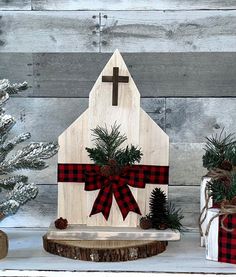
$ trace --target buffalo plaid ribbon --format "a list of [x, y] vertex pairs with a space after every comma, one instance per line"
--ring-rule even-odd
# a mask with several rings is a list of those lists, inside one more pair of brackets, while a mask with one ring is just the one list
[[[218, 249], [218, 261], [221, 262], [236, 264], [236, 214], [229, 214], [224, 220], [224, 226], [228, 229], [235, 229], [232, 231], [227, 231], [222, 228], [221, 229], [221, 224], [219, 224], [219, 228], [218, 245], [219, 245]], [[223, 216], [220, 216], [219, 221], [220, 223], [221, 221]]]
[[136, 201], [133, 196], [129, 186], [137, 188], [145, 188], [146, 183], [153, 184], [168, 184], [168, 180], [169, 166], [160, 166], [138, 165], [129, 166], [122, 174], [108, 177], [104, 176], [100, 173], [100, 166], [92, 164], [58, 164], [58, 182], [81, 182], [85, 183], [85, 190], [87, 191], [100, 190], [93, 206], [90, 216], [101, 212], [107, 221], [109, 217], [112, 201], [112, 195], [114, 195], [124, 220], [130, 211], [141, 214], [140, 210]]

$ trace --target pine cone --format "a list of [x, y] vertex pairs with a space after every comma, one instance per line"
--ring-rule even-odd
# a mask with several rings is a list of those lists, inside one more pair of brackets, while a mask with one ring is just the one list
[[233, 166], [231, 162], [227, 160], [225, 160], [221, 163], [220, 168], [225, 170], [230, 171], [233, 169]]
[[140, 222], [140, 228], [143, 229], [148, 229], [152, 228], [152, 223], [151, 219], [150, 219], [146, 217], [141, 217]]
[[117, 161], [113, 159], [110, 159], [108, 162], [109, 165], [113, 167], [116, 167], [117, 165]]
[[105, 165], [101, 167], [100, 171], [102, 175], [107, 177], [111, 175], [112, 175], [112, 171], [111, 166], [107, 165]]
[[236, 196], [234, 197], [233, 198], [230, 202], [231, 205], [235, 205], [236, 207]]
[[61, 217], [57, 219], [54, 223], [56, 228], [59, 229], [66, 229], [68, 225], [68, 223], [67, 219], [64, 219]]
[[160, 230], [164, 230], [168, 228], [167, 224], [163, 223], [161, 223], [160, 225], [159, 223], [158, 229]]

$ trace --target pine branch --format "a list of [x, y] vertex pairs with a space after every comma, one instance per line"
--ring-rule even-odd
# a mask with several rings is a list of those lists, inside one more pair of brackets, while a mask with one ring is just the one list
[[57, 153], [58, 149], [58, 144], [52, 142], [47, 144], [41, 143], [31, 143], [25, 147], [20, 150], [17, 151], [15, 155], [8, 160], [6, 160], [0, 164], [0, 174], [4, 174], [7, 173], [12, 172], [18, 169], [28, 169], [41, 170], [47, 167], [48, 166], [43, 160], [51, 157]]
[[209, 192], [209, 196], [211, 196], [214, 200], [214, 201], [219, 203], [223, 201], [224, 200], [232, 200], [236, 195], [236, 173], [232, 173], [230, 181], [232, 182], [225, 184], [225, 182], [223, 180], [219, 179], [213, 179], [209, 181], [208, 180], [207, 187]]
[[2, 203], [0, 203], [0, 215], [1, 213], [0, 221], [5, 217], [9, 215], [15, 214], [19, 208], [20, 206], [20, 205], [17, 201], [13, 200], [7, 200]]
[[169, 202], [167, 213], [167, 218], [166, 223], [169, 228], [173, 230], [183, 231], [184, 229], [182, 224], [181, 221], [184, 217], [182, 213], [183, 213], [181, 209], [176, 209], [175, 205], [173, 203]]
[[205, 153], [203, 156], [203, 166], [209, 170], [215, 168], [221, 168], [221, 164], [225, 161], [229, 161], [232, 165], [236, 165], [236, 140], [233, 134], [226, 135], [225, 133], [223, 136], [223, 129], [220, 134], [220, 135], [215, 134], [217, 135], [210, 137], [211, 138], [206, 137], [207, 141], [205, 147], [204, 146]]
[[139, 148], [132, 145], [129, 148], [128, 146], [124, 149], [119, 147], [127, 140], [126, 136], [121, 134], [119, 130], [120, 127], [115, 124], [111, 127], [110, 133], [106, 127], [104, 128], [99, 126], [92, 130], [93, 140], [95, 144], [95, 148], [86, 148], [86, 149], [91, 160], [92, 160], [97, 164], [101, 166], [109, 164], [109, 161], [114, 160], [118, 166], [123, 167], [121, 166], [131, 165], [136, 162], [140, 162], [142, 154]]
[[0, 193], [2, 189], [8, 190], [12, 190], [16, 184], [20, 182], [23, 183], [27, 183], [28, 179], [28, 177], [23, 175], [18, 175], [10, 177], [4, 179], [0, 179]]
[[10, 130], [11, 130], [15, 123], [15, 119], [12, 116], [8, 115], [2, 115], [4, 116], [0, 116], [0, 144], [4, 143]]
[[119, 149], [115, 154], [115, 159], [119, 165], [123, 166], [127, 165], [131, 165], [135, 163], [135, 162], [139, 163], [141, 159], [142, 154], [140, 148], [132, 145], [130, 147], [128, 146], [124, 149]]
[[23, 142], [31, 137], [30, 133], [24, 133], [14, 138], [6, 143], [5, 142], [1, 148], [0, 146], [0, 163], [5, 159], [9, 152], [13, 150], [16, 145], [22, 142]]
[[38, 189], [36, 185], [34, 184], [27, 184], [20, 182], [16, 184], [14, 188], [9, 194], [7, 197], [7, 200], [14, 200], [20, 204], [18, 205], [23, 205], [30, 200], [35, 198], [36, 197], [38, 193]]
[[[28, 133], [22, 134], [8, 141], [7, 138], [11, 129], [15, 123], [14, 117], [5, 114], [5, 110], [3, 108], [5, 101], [9, 99], [9, 94], [15, 94], [28, 88], [27, 83], [25, 82], [17, 84], [12, 84], [7, 80], [0, 80], [0, 174], [6, 174], [19, 169], [35, 169], [39, 170], [44, 169], [47, 165], [44, 160], [48, 159], [57, 153], [58, 149], [58, 144], [53, 142], [49, 143], [31, 143], [18, 151], [7, 160], [8, 155], [14, 148], [18, 144], [30, 138], [30, 134]], [[0, 221], [6, 216], [16, 213], [20, 206], [25, 204], [28, 201], [35, 198], [38, 191], [37, 186], [27, 183], [28, 179], [26, 176], [19, 175], [7, 178], [0, 180], [0, 191], [4, 190], [8, 190], [9, 192], [5, 200], [0, 205]]]
[[6, 79], [2, 79], [4, 80], [0, 80], [0, 97], [5, 96], [7, 94], [16, 94], [21, 91], [25, 90], [29, 87], [28, 86], [27, 82], [20, 83], [16, 83], [12, 84]]

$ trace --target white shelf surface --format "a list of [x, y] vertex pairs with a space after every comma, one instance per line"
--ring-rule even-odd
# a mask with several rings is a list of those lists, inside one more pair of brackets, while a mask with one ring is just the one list
[[126, 262], [104, 263], [88, 262], [69, 259], [50, 254], [44, 251], [42, 241], [42, 236], [47, 232], [46, 228], [39, 229], [15, 228], [7, 228], [1, 229], [8, 234], [9, 240], [9, 253], [7, 257], [0, 261], [0, 276], [6, 276], [5, 274], [10, 270], [58, 271], [66, 271], [71, 272], [75, 271], [82, 272], [91, 272], [95, 271], [108, 272], [152, 272], [198, 273], [236, 273], [236, 265], [211, 261], [205, 259], [205, 248], [200, 247], [200, 237], [198, 233], [184, 233], [181, 237], [180, 241], [169, 242], [166, 251], [158, 255], [149, 258]]
[[72, 225], [68, 225], [68, 227], [64, 230], [59, 230], [55, 227], [53, 222], [48, 229], [47, 236], [48, 239], [69, 240], [148, 240], [171, 241], [175, 241], [180, 239], [180, 234], [178, 231], [174, 231], [169, 229], [163, 230], [158, 230], [152, 229], [144, 230], [140, 228], [130, 227], [94, 227], [83, 225], [76, 224]]

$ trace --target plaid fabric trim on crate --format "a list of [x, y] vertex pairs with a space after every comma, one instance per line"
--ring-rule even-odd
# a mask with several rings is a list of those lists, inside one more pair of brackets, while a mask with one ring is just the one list
[[85, 191], [91, 191], [100, 189], [99, 193], [94, 203], [90, 216], [101, 212], [107, 221], [109, 216], [112, 203], [112, 195], [114, 195], [124, 220], [130, 211], [141, 214], [140, 210], [136, 201], [133, 196], [129, 186], [137, 188], [145, 188], [145, 184], [168, 184], [169, 166], [163, 166], [135, 165], [127, 167], [120, 175], [110, 176], [103, 176], [100, 171], [100, 166], [92, 164], [58, 164], [58, 182], [81, 182], [85, 183]]
[[[219, 244], [218, 251], [218, 261], [221, 262], [236, 264], [236, 214], [230, 214], [225, 218], [224, 222], [224, 226], [228, 229], [235, 229], [232, 231], [227, 231], [222, 228], [221, 227], [219, 223], [219, 227], [218, 246]], [[221, 221], [223, 216], [220, 216], [219, 221], [220, 223]]]

